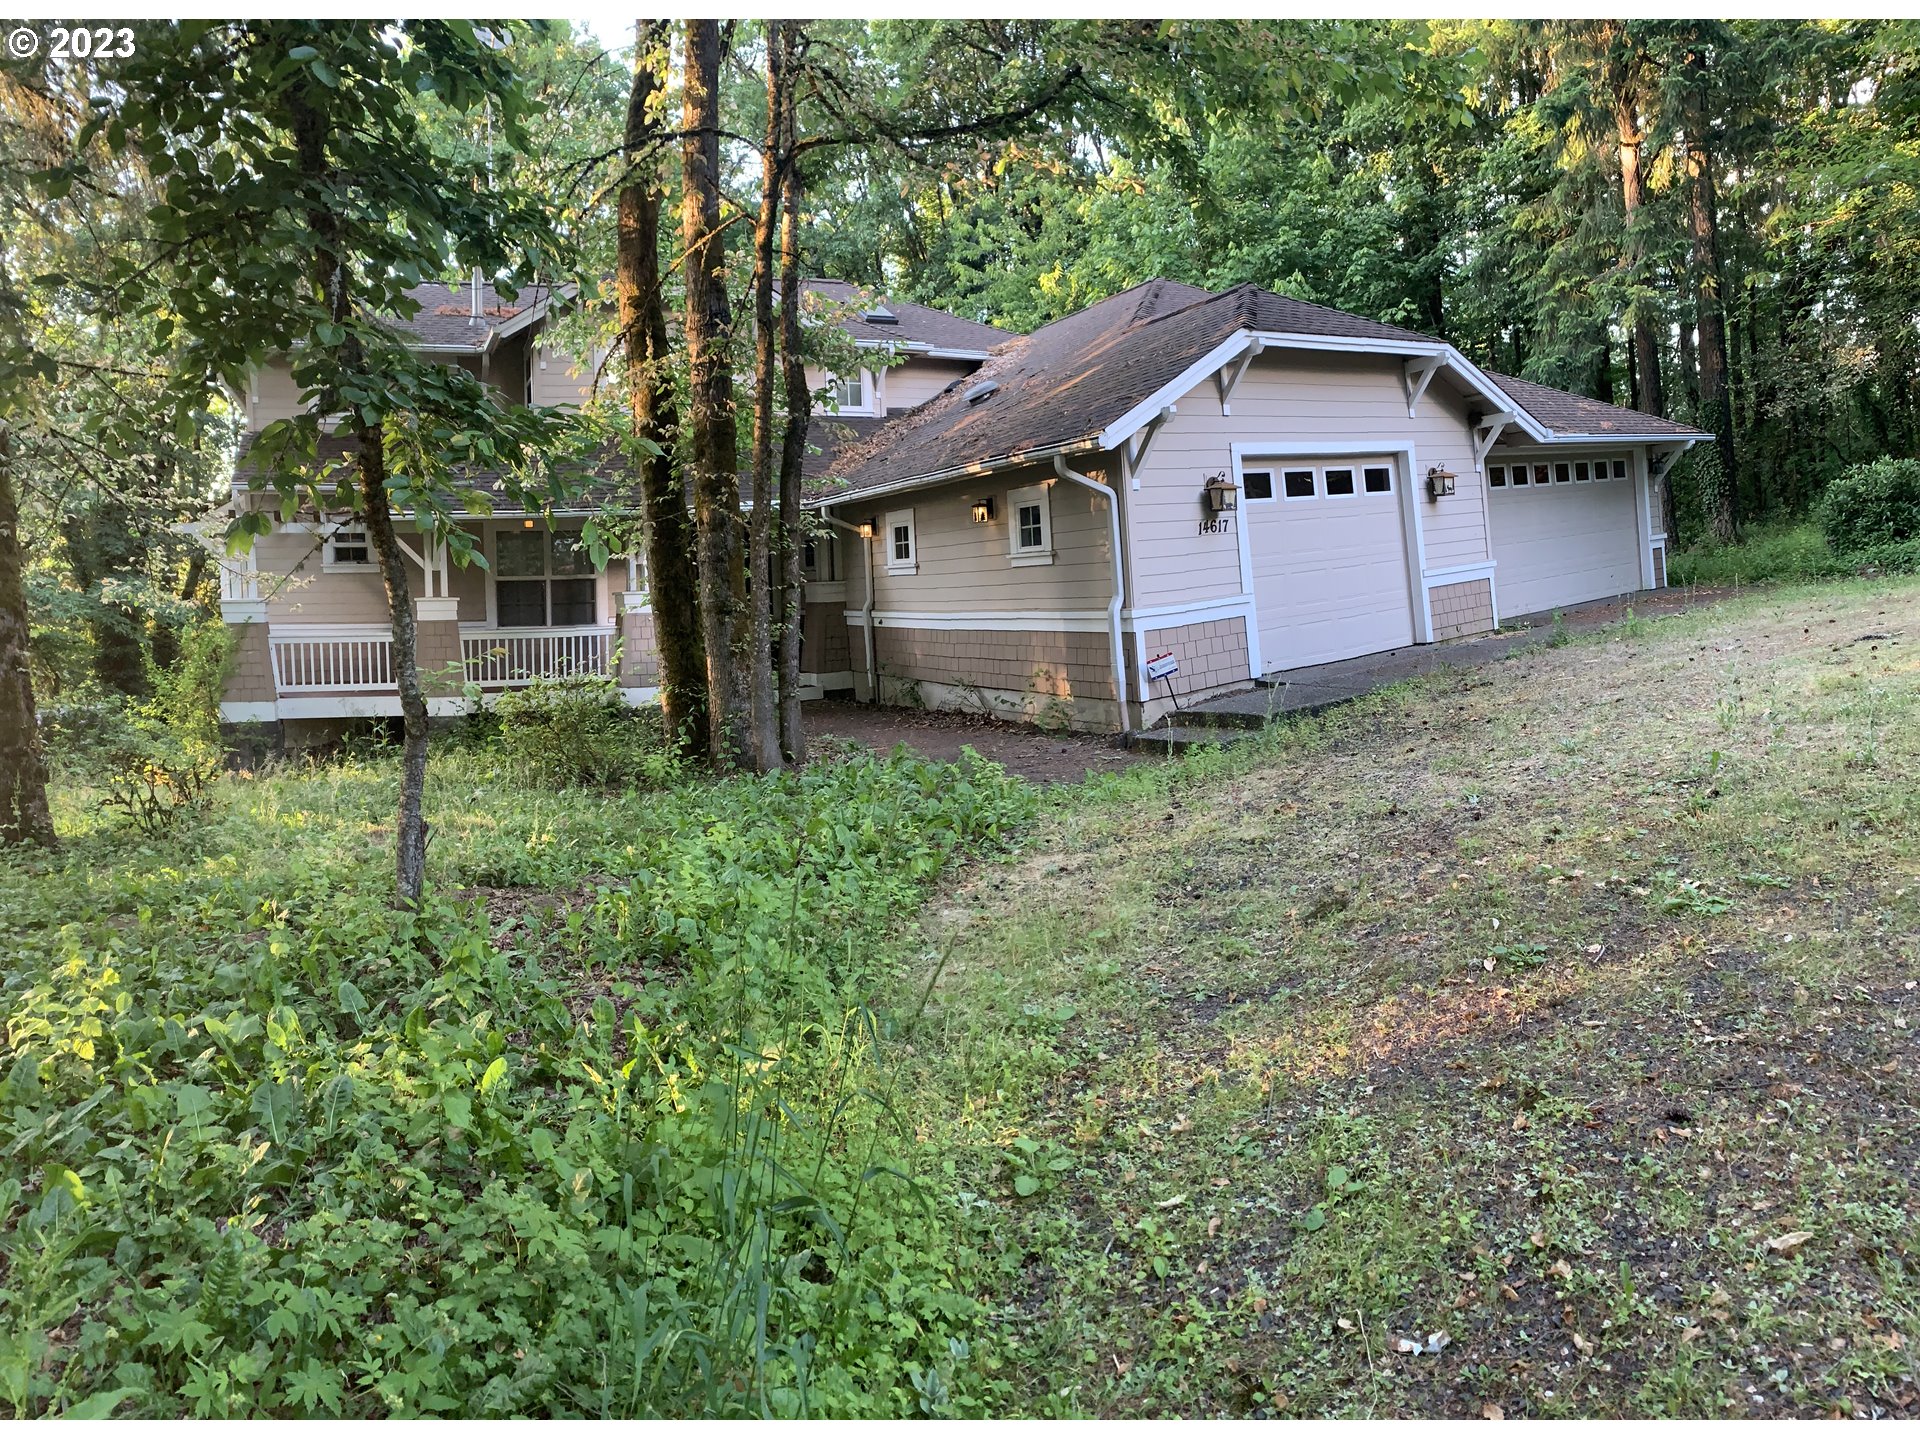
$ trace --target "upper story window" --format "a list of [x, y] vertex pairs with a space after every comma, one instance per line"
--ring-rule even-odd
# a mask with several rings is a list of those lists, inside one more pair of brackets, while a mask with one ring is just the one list
[[323, 568], [332, 571], [372, 570], [376, 569], [367, 532], [360, 528], [337, 528], [326, 540], [323, 556]]
[[866, 414], [873, 411], [869, 372], [862, 370], [849, 376], [832, 378], [828, 395], [838, 413]]
[[885, 547], [886, 569], [891, 574], [911, 574], [917, 572], [917, 549], [913, 509], [906, 509], [887, 513], [882, 537]]
[[1014, 565], [1051, 564], [1054, 558], [1050, 518], [1050, 490], [1044, 484], [1012, 491], [1008, 495], [1010, 557]]
[[497, 624], [503, 628], [592, 625], [598, 622], [596, 586], [591, 560], [579, 533], [524, 529], [499, 531], [494, 568]]

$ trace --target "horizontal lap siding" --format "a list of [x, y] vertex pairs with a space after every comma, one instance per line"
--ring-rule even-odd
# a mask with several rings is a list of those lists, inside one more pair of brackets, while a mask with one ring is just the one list
[[594, 367], [591, 362], [585, 365], [569, 354], [549, 347], [538, 347], [533, 351], [531, 375], [531, 403], [538, 406], [577, 407], [589, 398]]
[[[1133, 553], [1137, 571], [1135, 604], [1154, 608], [1240, 593], [1238, 538], [1232, 533], [1200, 535], [1200, 490], [1208, 477], [1231, 468], [1231, 445], [1272, 445], [1276, 456], [1286, 455], [1289, 444], [1354, 443], [1357, 452], [1414, 445], [1419, 473], [1410, 477], [1420, 509], [1429, 570], [1487, 560], [1482, 478], [1474, 472], [1463, 403], [1441, 377], [1432, 382], [1414, 418], [1408, 418], [1400, 358], [1281, 351], [1255, 360], [1231, 396], [1231, 415], [1223, 415], [1211, 376], [1178, 401], [1178, 413], [1157, 433], [1129, 499], [1134, 512]], [[1440, 464], [1457, 475], [1455, 495], [1432, 503], [1425, 498], [1425, 470]]]
[[291, 418], [305, 412], [301, 388], [292, 378], [288, 361], [274, 360], [261, 365], [252, 378], [246, 408], [248, 430], [258, 431], [277, 421]]
[[927, 360], [910, 357], [899, 365], [886, 370], [882, 384], [885, 406], [890, 413], [912, 408], [934, 397], [954, 381], [968, 375], [976, 367], [970, 363]]
[[[1049, 470], [1032, 469], [838, 506], [835, 513], [853, 523], [872, 517], [882, 530], [874, 541], [849, 540], [848, 595], [862, 598], [868, 551], [878, 558], [874, 598], [876, 609], [927, 613], [1105, 611], [1113, 594], [1110, 530], [1105, 504], [1082, 487], [1055, 482], [1049, 490], [1054, 559], [1052, 564], [1015, 566], [1009, 554], [1009, 492], [1051, 479]], [[914, 514], [918, 568], [914, 574], [890, 574], [885, 567], [887, 514], [909, 508]], [[975, 524], [970, 513], [973, 501], [992, 496], [996, 512], [990, 524]], [[857, 609], [863, 601], [849, 598], [848, 607]]]

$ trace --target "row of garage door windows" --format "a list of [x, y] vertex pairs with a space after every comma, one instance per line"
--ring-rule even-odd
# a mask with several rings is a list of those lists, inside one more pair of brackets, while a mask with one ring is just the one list
[[1580, 483], [1628, 478], [1629, 468], [1626, 459], [1613, 458], [1590, 461], [1584, 460], [1509, 466], [1493, 465], [1487, 468], [1488, 485], [1494, 488], [1523, 487], [1529, 485], [1545, 486], [1551, 483]]
[[[1285, 499], [1296, 500], [1325, 496], [1330, 497], [1392, 493], [1392, 469], [1383, 465], [1287, 469], [1280, 471], [1281, 494]], [[1245, 471], [1242, 475], [1243, 491], [1247, 501], [1270, 501], [1276, 499], [1274, 471]]]

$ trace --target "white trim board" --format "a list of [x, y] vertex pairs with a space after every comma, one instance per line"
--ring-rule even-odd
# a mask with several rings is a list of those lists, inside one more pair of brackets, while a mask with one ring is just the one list
[[[877, 610], [873, 612], [875, 626], [937, 630], [1037, 631], [1071, 633], [1106, 633], [1109, 628], [1109, 617], [1106, 611], [1055, 612], [921, 612]], [[849, 627], [864, 628], [865, 620], [862, 610], [847, 609], [843, 614]]]
[[1497, 560], [1487, 560], [1424, 572], [1424, 579], [1428, 585], [1460, 583], [1477, 579], [1493, 580], [1497, 566]]

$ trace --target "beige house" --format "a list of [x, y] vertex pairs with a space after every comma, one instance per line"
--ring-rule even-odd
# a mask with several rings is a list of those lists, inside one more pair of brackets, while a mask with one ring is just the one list
[[810, 501], [840, 534], [852, 687], [861, 699], [987, 710], [1103, 730], [1149, 726], [1180, 704], [1306, 666], [1489, 630], [1508, 618], [1665, 584], [1658, 487], [1668, 465], [1705, 434], [1670, 421], [1481, 370], [1444, 341], [1245, 286], [1218, 293], [1155, 280], [1003, 345], [966, 377], [842, 452]]
[[[639, 556], [620, 557], [596, 570], [579, 538], [586, 517], [624, 499], [625, 475], [611, 464], [585, 480], [583, 507], [572, 513], [528, 514], [500, 499], [458, 521], [489, 564], [461, 567], [423, 534], [405, 534], [422, 669], [434, 714], [462, 714], [473, 686], [486, 698], [539, 678], [582, 673], [612, 675], [633, 704], [653, 701], [658, 674], [649, 594]], [[234, 631], [236, 656], [221, 710], [226, 722], [304, 725], [399, 713], [384, 588], [364, 530], [345, 513], [278, 522], [241, 557], [220, 556], [224, 618]], [[828, 467], [837, 445], [883, 426], [890, 414], [914, 408], [986, 360], [990, 349], [1012, 338], [1003, 332], [920, 306], [865, 304], [851, 286], [824, 281], [809, 284], [810, 302], [845, 328], [869, 364], [847, 378], [814, 373], [824, 412], [815, 423], [809, 473]], [[550, 295], [536, 288], [507, 301], [489, 284], [417, 286], [418, 313], [399, 324], [419, 352], [462, 366], [516, 401], [565, 407], [586, 400], [600, 356], [583, 364], [548, 343]], [[200, 528], [212, 541], [235, 510], [275, 511], [278, 496], [250, 488], [258, 470], [252, 447], [266, 425], [301, 413], [308, 403], [285, 360], [257, 368], [240, 397], [246, 431], [229, 504]], [[807, 695], [853, 687], [836, 547], [824, 539], [812, 551], [806, 627]], [[323, 460], [345, 456], [346, 442], [326, 441]], [[485, 491], [488, 476], [470, 476]]]
[[[877, 299], [842, 282], [812, 281], [808, 290], [871, 361], [852, 375], [812, 374], [825, 413], [813, 431], [809, 502], [823, 524], [808, 548], [802, 693], [987, 712], [1105, 731], [1149, 726], [1182, 704], [1303, 667], [1471, 634], [1518, 616], [1665, 584], [1659, 484], [1670, 465], [1703, 431], [1478, 368], [1444, 341], [1245, 286], [1218, 293], [1168, 281], [1148, 282], [1021, 338], [925, 307]], [[440, 714], [546, 675], [612, 674], [632, 703], [652, 701], [658, 674], [646, 577], [636, 556], [595, 571], [578, 539], [585, 514], [531, 515], [503, 507], [460, 519], [489, 566], [460, 568], [418, 536], [411, 554], [422, 654]], [[384, 596], [364, 535], [346, 517], [277, 525], [224, 574], [239, 656], [223, 710], [230, 721], [295, 722], [397, 713]], [[507, 303], [488, 286], [420, 287], [421, 312], [405, 325], [419, 346], [532, 403], [579, 404], [592, 371], [546, 345], [547, 296], [533, 291]], [[305, 404], [284, 363], [261, 368], [244, 398], [250, 436]], [[619, 502], [620, 472], [611, 468], [588, 486], [593, 507]], [[243, 452], [232, 504], [260, 506]]]

